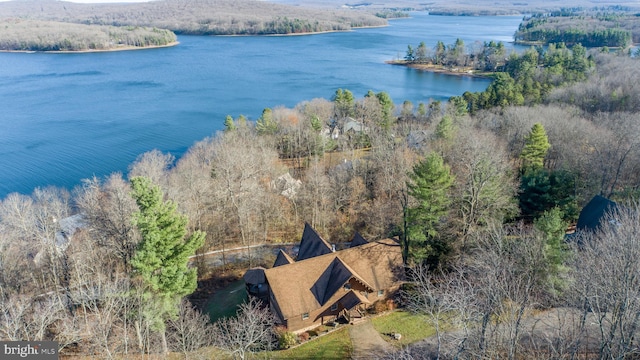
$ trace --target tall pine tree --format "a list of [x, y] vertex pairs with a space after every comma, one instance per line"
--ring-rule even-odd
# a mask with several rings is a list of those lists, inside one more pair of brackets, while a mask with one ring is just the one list
[[140, 210], [134, 214], [134, 222], [142, 235], [142, 239], [136, 252], [131, 261], [132, 266], [137, 275], [142, 279], [144, 294], [144, 302], [142, 312], [154, 331], [158, 331], [162, 335], [164, 353], [168, 351], [165, 335], [165, 323], [167, 319], [177, 316], [180, 301], [182, 297], [192, 293], [197, 288], [197, 270], [188, 268], [188, 259], [204, 242], [205, 233], [198, 231], [185, 238], [187, 231], [187, 218], [177, 212], [176, 205], [170, 201], [163, 201], [163, 194], [159, 186], [155, 185], [147, 177], [135, 177], [130, 180], [133, 188], [132, 195]]
[[441, 156], [434, 152], [428, 155], [425, 159], [414, 166], [413, 171], [409, 174], [408, 193], [415, 201], [415, 205], [408, 208], [406, 212], [406, 227], [403, 242], [403, 257], [406, 263], [410, 257], [417, 262], [426, 261], [432, 265], [437, 265], [440, 261], [442, 256], [448, 252], [448, 245], [440, 239], [439, 226], [442, 219], [448, 212], [450, 201], [448, 193], [454, 181], [454, 176], [450, 173], [450, 169]]
[[550, 144], [544, 128], [541, 123], [535, 123], [529, 133], [525, 138], [525, 145], [520, 155], [522, 162], [522, 167], [523, 173], [539, 170], [544, 167], [544, 160], [551, 145]]

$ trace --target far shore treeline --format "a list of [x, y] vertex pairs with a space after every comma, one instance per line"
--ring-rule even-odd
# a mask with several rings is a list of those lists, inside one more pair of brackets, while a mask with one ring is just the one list
[[172, 45], [177, 42], [177, 37], [172, 31], [162, 29], [127, 26], [87, 25], [48, 21], [28, 20], [5, 20], [0, 22], [0, 27], [4, 28], [0, 34], [0, 51], [57, 51], [61, 52], [74, 51], [100, 51], [130, 49]]

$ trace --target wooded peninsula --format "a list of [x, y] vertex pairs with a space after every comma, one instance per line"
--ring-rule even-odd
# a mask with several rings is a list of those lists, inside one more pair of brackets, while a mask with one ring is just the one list
[[235, 1], [231, 0], [201, 0], [197, 1], [175, 0], [165, 0], [143, 3], [97, 4], [83, 4], [54, 1], [13, 1], [0, 3], [0, 23], [6, 31], [0, 32], [0, 46], [1, 50], [74, 51], [118, 49], [124, 46], [140, 47], [166, 45], [175, 41], [175, 34], [204, 35], [279, 35], [312, 33], [332, 31], [346, 31], [359, 27], [382, 26], [387, 25], [387, 20], [366, 11], [344, 9], [304, 8], [250, 0]]

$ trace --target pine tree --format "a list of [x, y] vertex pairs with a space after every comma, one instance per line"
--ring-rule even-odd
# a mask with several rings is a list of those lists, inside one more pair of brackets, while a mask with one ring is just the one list
[[544, 160], [551, 145], [548, 140], [544, 127], [539, 123], [535, 123], [529, 133], [525, 138], [525, 145], [520, 155], [522, 162], [522, 171], [525, 172], [538, 170], [544, 168]]
[[453, 139], [454, 131], [454, 125], [451, 117], [445, 114], [441, 120], [436, 127], [434, 135], [435, 135], [436, 139], [449, 140]]
[[230, 115], [227, 115], [225, 119], [224, 125], [225, 127], [225, 132], [228, 132], [236, 130], [236, 126], [233, 119]]
[[335, 106], [335, 114], [338, 119], [343, 119], [347, 117], [353, 116], [355, 111], [355, 100], [352, 92], [348, 90], [339, 89], [334, 93], [333, 99]]
[[135, 177], [130, 180], [133, 188], [132, 195], [140, 210], [134, 214], [134, 222], [142, 235], [142, 239], [134, 256], [131, 261], [132, 266], [137, 275], [142, 279], [145, 301], [143, 314], [152, 325], [152, 329], [161, 333], [163, 341], [163, 350], [167, 352], [165, 333], [165, 323], [167, 319], [177, 316], [180, 301], [182, 297], [192, 293], [197, 287], [197, 277], [196, 270], [188, 268], [188, 259], [204, 242], [205, 233], [197, 231], [190, 236], [185, 238], [187, 231], [187, 217], [177, 213], [176, 204], [170, 201], [163, 201], [163, 194], [159, 186], [155, 185], [147, 177]]
[[544, 271], [548, 277], [549, 285], [553, 292], [563, 291], [565, 284], [561, 276], [565, 268], [564, 265], [569, 255], [567, 246], [564, 239], [567, 226], [567, 221], [564, 220], [564, 214], [559, 207], [556, 207], [544, 212], [539, 218], [534, 221], [535, 228], [543, 234], [545, 241], [545, 245], [543, 253], [547, 267]]
[[258, 134], [263, 135], [268, 135], [275, 134], [278, 129], [278, 125], [273, 118], [273, 111], [269, 108], [265, 108], [262, 113], [261, 117], [257, 120], [256, 125], [256, 130]]
[[410, 45], [409, 44], [406, 52], [405, 59], [405, 60], [409, 62], [413, 62], [415, 58], [414, 57], [414, 51], [412, 46]]
[[393, 122], [393, 113], [395, 106], [391, 98], [388, 93], [384, 92], [380, 92], [375, 95], [381, 107], [382, 111], [382, 122], [380, 125], [382, 128], [388, 131], [390, 129]]
[[407, 215], [407, 229], [405, 229], [403, 255], [406, 262], [410, 256], [415, 261], [426, 260], [432, 264], [437, 265], [443, 255], [448, 252], [448, 245], [439, 239], [439, 225], [443, 217], [447, 214], [450, 202], [448, 192], [454, 181], [454, 177], [450, 172], [449, 166], [445, 164], [443, 158], [436, 153], [431, 153], [425, 159], [414, 166], [413, 171], [409, 174], [408, 191], [409, 196], [416, 200], [416, 205], [408, 208]]

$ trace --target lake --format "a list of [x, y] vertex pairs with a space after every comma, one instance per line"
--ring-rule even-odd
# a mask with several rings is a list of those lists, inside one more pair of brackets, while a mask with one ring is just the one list
[[22, 53], [0, 53], [0, 199], [12, 192], [30, 194], [34, 188], [50, 185], [72, 188], [84, 178], [105, 176], [115, 171], [125, 172], [138, 155], [155, 148], [179, 157], [193, 143], [222, 129], [225, 116], [245, 114], [249, 119], [256, 119], [265, 107], [293, 106], [302, 101], [320, 97], [329, 99], [338, 88], [349, 89], [360, 99], [368, 90], [388, 92], [397, 105], [408, 99], [415, 104], [433, 99], [443, 100], [468, 91], [483, 91], [490, 80], [429, 73], [385, 64], [384, 60], [403, 58], [408, 44], [416, 46], [422, 41], [432, 48], [438, 40], [451, 45], [459, 36], [468, 47], [476, 41], [511, 41], [522, 17], [463, 17], [429, 16], [425, 13], [416, 13], [409, 19], [392, 20], [389, 27], [362, 29], [350, 32], [295, 36], [251, 37], [213, 37], [179, 36], [180, 45], [169, 48], [117, 52], [64, 54]]

